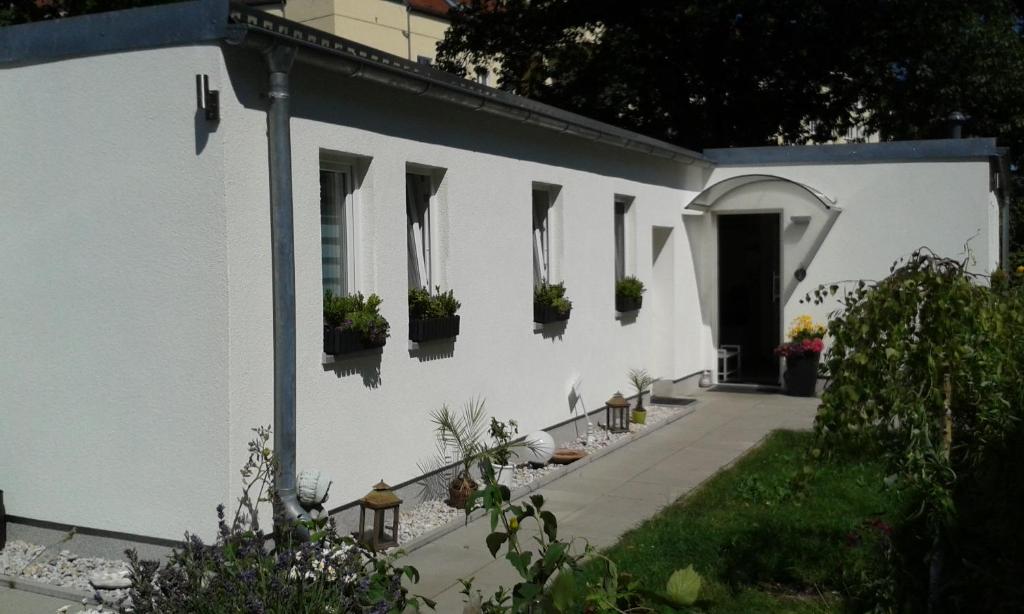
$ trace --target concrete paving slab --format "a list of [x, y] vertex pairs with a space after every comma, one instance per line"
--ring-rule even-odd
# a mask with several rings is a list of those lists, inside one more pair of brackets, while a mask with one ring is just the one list
[[[582, 549], [585, 540], [599, 549], [614, 544], [620, 536], [677, 501], [758, 443], [764, 435], [776, 428], [810, 428], [817, 401], [770, 395], [717, 392], [699, 394], [700, 403], [693, 413], [601, 457], [583, 467], [551, 482], [538, 491], [558, 518], [560, 536], [584, 538], [576, 543]], [[438, 612], [462, 612], [463, 598], [458, 578], [476, 577], [476, 588], [489, 595], [501, 584], [512, 586], [519, 577], [500, 553], [497, 561], [487, 552], [484, 539], [490, 528], [486, 521], [475, 521], [412, 553], [406, 560], [420, 569], [425, 581], [415, 591], [438, 600]], [[522, 532], [524, 542], [538, 530], [527, 524]]]
[[0, 587], [0, 613], [7, 614], [54, 614], [60, 607], [69, 606], [69, 611], [74, 612], [85, 607], [79, 602], [72, 601], [25, 591], [9, 589]]

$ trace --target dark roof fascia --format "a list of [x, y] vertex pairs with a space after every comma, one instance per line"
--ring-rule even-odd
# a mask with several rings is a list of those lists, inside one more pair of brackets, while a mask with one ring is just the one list
[[228, 3], [223, 0], [192, 0], [183, 2], [70, 17], [4, 27], [0, 27], [0, 64], [20, 64], [52, 61], [64, 58], [100, 54], [127, 50], [191, 44], [218, 40], [225, 37], [228, 29]]
[[242, 29], [247, 33], [298, 46], [302, 51], [296, 61], [317, 57], [316, 65], [336, 64], [338, 69], [355, 77], [364, 77], [396, 88], [450, 101], [482, 111], [520, 120], [558, 132], [566, 132], [594, 140], [659, 157], [707, 164], [708, 160], [700, 153], [595, 120], [526, 98], [488, 87], [394, 55], [239, 4], [231, 3], [230, 15], [234, 27]]
[[997, 155], [996, 138], [967, 138], [884, 142], [878, 143], [837, 144], [804, 146], [783, 146], [706, 149], [703, 154], [716, 164], [722, 166], [752, 166], [863, 163], [902, 162], [982, 159]]

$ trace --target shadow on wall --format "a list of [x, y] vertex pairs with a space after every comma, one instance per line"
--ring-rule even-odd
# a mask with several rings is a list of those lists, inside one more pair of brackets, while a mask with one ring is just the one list
[[425, 362], [445, 359], [454, 357], [455, 345], [455, 338], [450, 339], [437, 340], [422, 344], [415, 348], [410, 348], [408, 351], [409, 356], [415, 358], [420, 362]]
[[534, 334], [540, 334], [544, 339], [553, 340], [561, 340], [563, 337], [567, 328], [568, 320], [552, 322], [539, 326], [535, 325]]
[[[504, 121], [491, 115], [474, 112], [465, 108], [391, 89], [302, 64], [295, 64], [291, 79], [292, 88], [291, 109], [293, 117], [357, 128], [379, 134], [487, 154], [585, 171], [679, 189], [694, 185], [700, 178], [681, 172], [679, 161], [662, 160], [639, 153], [631, 155], [618, 148], [574, 136], [560, 135], [512, 120]], [[224, 54], [228, 75], [235, 95], [246, 108], [265, 111], [267, 103], [263, 94], [268, 79], [261, 55], [250, 49], [225, 49]], [[373, 152], [353, 151], [348, 153], [369, 155]]]
[[381, 371], [382, 350], [363, 352], [356, 355], [347, 356], [334, 362], [322, 365], [325, 371], [334, 371], [337, 377], [342, 378], [357, 374], [361, 376], [363, 385], [368, 388], [374, 389], [380, 387], [382, 382]]

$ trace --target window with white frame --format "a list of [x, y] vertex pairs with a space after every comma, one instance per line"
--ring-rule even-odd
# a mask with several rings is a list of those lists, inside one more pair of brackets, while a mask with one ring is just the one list
[[630, 199], [623, 197], [616, 197], [614, 203], [614, 232], [615, 280], [619, 281], [626, 277], [627, 273], [627, 213], [630, 207]]
[[431, 232], [430, 227], [431, 209], [430, 205], [434, 191], [433, 181], [431, 175], [412, 173], [406, 173], [408, 276], [409, 288], [433, 288], [431, 264]]
[[355, 242], [355, 191], [354, 174], [352, 165], [333, 160], [321, 158], [320, 168], [321, 244], [323, 289], [339, 296], [349, 294], [355, 290], [356, 273]]
[[534, 285], [539, 286], [544, 283], [550, 283], [551, 262], [550, 251], [550, 213], [552, 202], [552, 194], [549, 189], [534, 186], [532, 194], [533, 242]]

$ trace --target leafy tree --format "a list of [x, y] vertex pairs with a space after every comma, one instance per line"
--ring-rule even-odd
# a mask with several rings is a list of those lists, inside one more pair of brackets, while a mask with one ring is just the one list
[[41, 1], [33, 0], [0, 0], [0, 26], [11, 25], [41, 20], [131, 8], [150, 5], [169, 3], [179, 0], [45, 0]]

